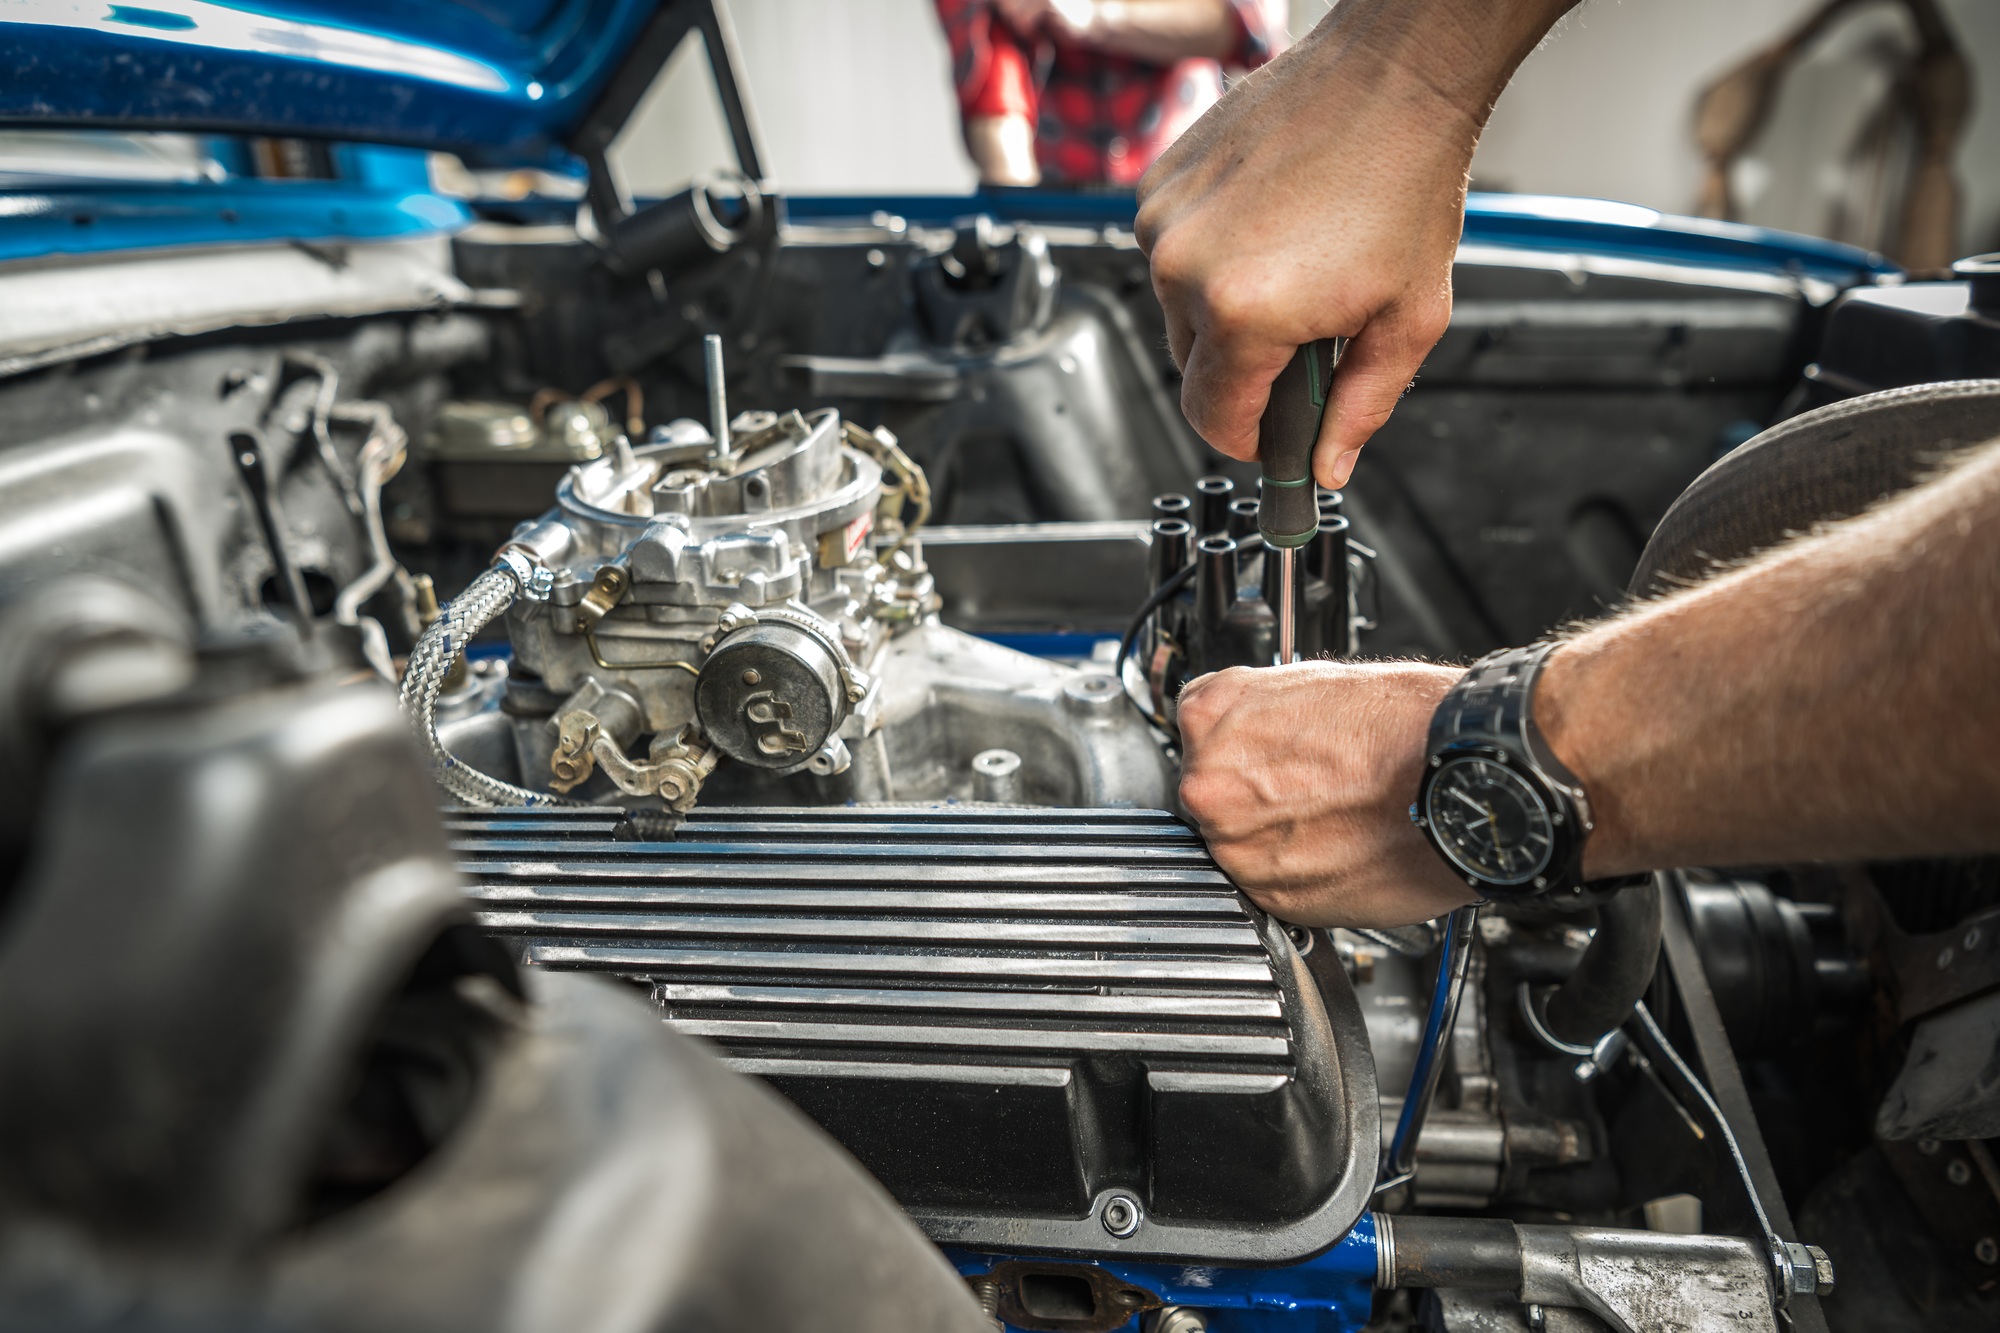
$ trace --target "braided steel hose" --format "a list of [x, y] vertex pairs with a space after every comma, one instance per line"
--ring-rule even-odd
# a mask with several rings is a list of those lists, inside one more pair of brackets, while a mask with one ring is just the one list
[[431, 753], [436, 781], [451, 794], [471, 805], [487, 807], [548, 806], [582, 806], [580, 802], [510, 784], [468, 767], [449, 752], [438, 735], [435, 716], [437, 701], [447, 676], [474, 637], [512, 604], [523, 588], [519, 576], [508, 564], [497, 564], [476, 578], [461, 594], [448, 603], [411, 652], [400, 691], [401, 708]]

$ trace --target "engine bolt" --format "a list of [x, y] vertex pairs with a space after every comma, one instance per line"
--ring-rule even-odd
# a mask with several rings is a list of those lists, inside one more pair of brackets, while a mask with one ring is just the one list
[[1142, 1208], [1137, 1200], [1125, 1194], [1115, 1194], [1109, 1198], [1103, 1207], [1100, 1219], [1105, 1230], [1114, 1237], [1127, 1238], [1136, 1232], [1142, 1219]]
[[742, 682], [747, 686], [754, 686], [760, 684], [762, 679], [760, 673], [753, 669], [743, 671]]

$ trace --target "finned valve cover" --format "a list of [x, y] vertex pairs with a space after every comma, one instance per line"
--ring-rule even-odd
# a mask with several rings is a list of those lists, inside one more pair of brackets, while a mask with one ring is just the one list
[[671, 842], [637, 842], [622, 810], [460, 811], [449, 816], [483, 924], [517, 940], [531, 965], [612, 973], [646, 985], [675, 1028], [717, 1042], [730, 1065], [766, 1078], [824, 1126], [880, 1178], [937, 1241], [987, 1249], [1272, 1263], [1308, 1257], [1342, 1237], [1367, 1203], [1379, 1141], [1375, 1082], [1364, 1027], [1345, 975], [1324, 943], [1309, 958], [1235, 890], [1194, 835], [1165, 811], [938, 808], [698, 809]]

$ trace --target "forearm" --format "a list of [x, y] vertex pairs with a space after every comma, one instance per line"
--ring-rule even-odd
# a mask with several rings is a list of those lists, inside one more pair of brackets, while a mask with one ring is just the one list
[[1227, 0], [1099, 0], [1091, 7], [1088, 21], [1076, 35], [1101, 49], [1162, 65], [1186, 58], [1226, 59], [1235, 53], [1241, 36]]
[[1476, 136], [1518, 65], [1578, 0], [1342, 0], [1295, 48], [1290, 58], [1323, 61], [1345, 78], [1368, 77], [1351, 67], [1355, 58], [1413, 78], [1467, 118]]
[[1032, 186], [1040, 183], [1040, 170], [1035, 151], [1035, 126], [1022, 114], [967, 117], [964, 126], [964, 138], [969, 153], [984, 185]]
[[1551, 656], [1537, 690], [1536, 711], [1549, 743], [1590, 792], [1598, 827], [1588, 846], [1585, 872], [1598, 877], [1679, 864], [1719, 865], [2000, 851], [2000, 449], [1989, 448], [1948, 475], [1878, 510], [1580, 635]]

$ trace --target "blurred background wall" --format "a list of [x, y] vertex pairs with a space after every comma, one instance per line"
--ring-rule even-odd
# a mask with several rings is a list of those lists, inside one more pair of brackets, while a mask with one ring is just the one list
[[[1473, 167], [1475, 187], [1613, 198], [1675, 212], [1694, 211], [1703, 167], [1692, 132], [1694, 98], [1707, 83], [1820, 8], [1822, 0], [1586, 0], [1529, 57], [1496, 107]], [[1785, 199], [1783, 164], [1762, 163], [1764, 188], [1745, 210], [1746, 220], [1824, 234], [1822, 201], [1843, 188], [1825, 168], [1842, 142], [1865, 131], [1861, 123], [1879, 96], [1880, 47], [1897, 39], [1883, 30], [1892, 7], [1879, 5], [1874, 15], [1860, 13], [1824, 38], [1793, 71], [1780, 122], [1772, 125], [1764, 147], [1824, 177], [1796, 182]], [[1956, 151], [1956, 173], [1963, 192], [1958, 233], [1960, 254], [2000, 249], [2000, 1], [1938, 0], [1938, 6], [1972, 68], [1970, 121]], [[1298, 22], [1326, 12], [1323, 0], [1298, 0]], [[1760, 167], [1739, 172], [1755, 180]]]
[[[1585, 0], [1527, 61], [1495, 111], [1473, 169], [1477, 188], [1607, 197], [1680, 213], [1694, 211], [1704, 172], [1692, 131], [1694, 101], [1703, 86], [1819, 8], [1823, 0]], [[962, 192], [975, 182], [959, 138], [943, 43], [930, 0], [728, 0], [772, 174], [784, 188], [805, 192]], [[1730, 174], [1744, 219], [1872, 243], [1862, 186], [1840, 176], [1844, 152], [1867, 131], [1909, 42], [1892, 5], [1856, 3], [1853, 14], [1814, 43], [1782, 84], [1778, 115]], [[2000, 249], [2000, 0], [1935, 0], [1972, 72], [1971, 107], [1954, 159], [1961, 192], [1955, 253]], [[682, 52], [681, 68], [660, 83], [621, 152], [637, 193], [679, 186], [696, 170], [728, 160], [711, 91], [691, 51]], [[1329, 0], [1274, 0], [1294, 32], [1304, 33], [1326, 12]], [[1894, 143], [1876, 156], [1897, 168]]]

